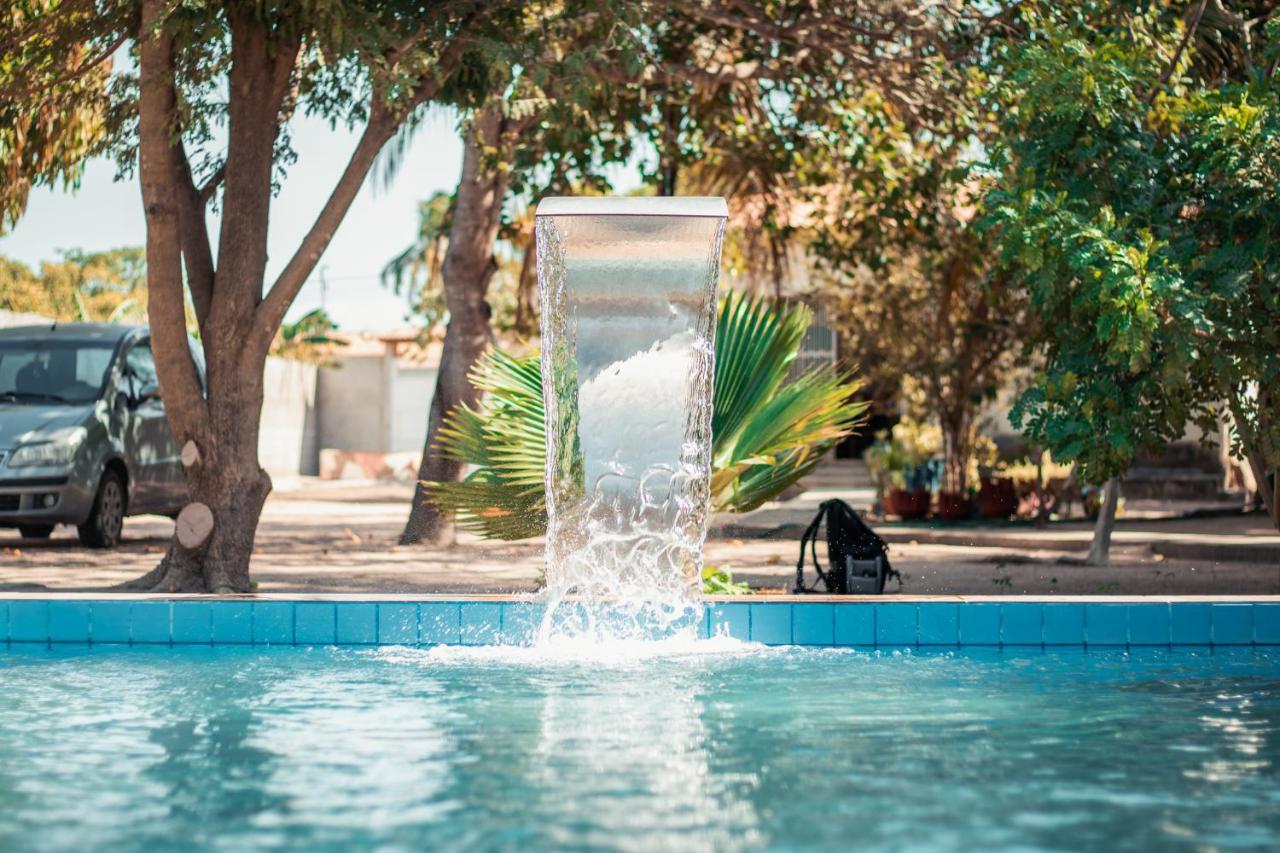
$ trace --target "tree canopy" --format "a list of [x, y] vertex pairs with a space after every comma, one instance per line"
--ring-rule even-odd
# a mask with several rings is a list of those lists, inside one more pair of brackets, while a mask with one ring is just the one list
[[[1226, 410], [1260, 483], [1268, 483], [1280, 459], [1280, 247], [1275, 239], [1280, 228], [1280, 83], [1275, 79], [1280, 21], [1236, 16], [1237, 38], [1208, 26], [1204, 2], [1190, 6], [1188, 19], [1172, 17], [1161, 3], [1144, 6], [1135, 14], [1119, 16], [1108, 6], [1034, 7], [1025, 13], [1035, 37], [1008, 49], [1004, 83], [998, 92], [1003, 117], [1001, 143], [992, 153], [1000, 181], [986, 201], [1005, 267], [1023, 283], [1041, 320], [1047, 366], [1014, 410], [1015, 421], [1059, 459], [1077, 461], [1082, 478], [1093, 483], [1125, 473], [1138, 453], [1180, 438], [1193, 418], [1207, 426]], [[1267, 503], [1275, 511], [1274, 484]]]

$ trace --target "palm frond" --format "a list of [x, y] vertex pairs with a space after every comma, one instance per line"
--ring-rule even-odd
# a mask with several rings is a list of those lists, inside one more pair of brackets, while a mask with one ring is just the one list
[[459, 526], [486, 539], [517, 540], [539, 536], [545, 532], [547, 520], [541, 483], [535, 488], [517, 489], [505, 482], [478, 472], [462, 482], [431, 483], [432, 501], [455, 512]]
[[712, 429], [717, 442], [731, 442], [758, 404], [773, 395], [782, 384], [800, 348], [804, 335], [812, 321], [812, 313], [803, 305], [771, 305], [759, 298], [751, 298], [736, 292], [731, 292], [722, 300], [717, 323], [713, 424]]

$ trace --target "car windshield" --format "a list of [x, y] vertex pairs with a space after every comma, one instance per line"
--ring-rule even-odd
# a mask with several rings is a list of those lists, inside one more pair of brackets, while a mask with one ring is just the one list
[[93, 401], [99, 394], [113, 354], [113, 345], [106, 342], [28, 339], [0, 340], [0, 402], [61, 403], [83, 404]]

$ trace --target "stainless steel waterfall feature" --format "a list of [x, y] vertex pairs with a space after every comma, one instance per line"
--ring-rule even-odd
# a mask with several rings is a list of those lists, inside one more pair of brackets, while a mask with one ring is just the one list
[[722, 198], [598, 198], [545, 198], [536, 209], [537, 268], [541, 300], [542, 366], [547, 442], [546, 492], [548, 515], [546, 578], [551, 603], [543, 632], [631, 637], [650, 636], [695, 622], [709, 506], [716, 289], [727, 208]]

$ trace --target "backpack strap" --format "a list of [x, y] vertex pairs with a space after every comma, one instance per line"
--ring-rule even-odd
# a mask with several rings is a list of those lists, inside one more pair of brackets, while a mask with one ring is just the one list
[[806, 546], [810, 547], [815, 571], [822, 582], [829, 583], [828, 577], [822, 570], [817, 553], [818, 532], [829, 508], [825, 502], [820, 506], [817, 514], [802, 536], [800, 544], [799, 555], [796, 570], [796, 578], [795, 589], [796, 593], [817, 592], [816, 585], [811, 588], [805, 586], [804, 579], [805, 552]]

